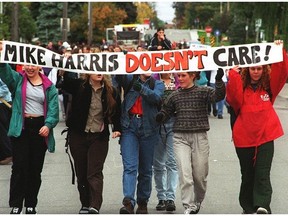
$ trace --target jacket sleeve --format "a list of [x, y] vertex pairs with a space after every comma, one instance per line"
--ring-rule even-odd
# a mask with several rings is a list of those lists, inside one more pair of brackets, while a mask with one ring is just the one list
[[53, 85], [52, 84], [49, 88], [47, 95], [47, 105], [48, 103], [47, 114], [45, 120], [45, 126], [46, 126], [50, 129], [55, 127], [59, 121], [59, 107], [58, 96], [58, 92], [55, 86]]
[[147, 101], [148, 103], [156, 105], [160, 104], [162, 100], [162, 97], [164, 93], [164, 89], [165, 87], [162, 81], [156, 80], [155, 81], [155, 86], [153, 90], [148, 87], [149, 86], [142, 85], [142, 87], [140, 91], [140, 93], [143, 99]]
[[230, 106], [234, 109], [235, 113], [238, 114], [241, 107], [243, 103], [243, 87], [241, 78], [240, 74], [235, 71], [231, 69], [229, 72], [229, 78], [227, 83], [226, 90], [227, 94], [226, 95], [226, 100]]
[[271, 99], [272, 104], [274, 103], [277, 96], [283, 87], [286, 82], [288, 75], [288, 58], [285, 50], [283, 48], [283, 61], [281, 62], [272, 64], [271, 69], [271, 74], [270, 85], [272, 96], [272, 101]]
[[15, 91], [17, 86], [19, 82], [22, 77], [21, 74], [15, 71], [11, 68], [9, 64], [5, 63], [1, 63], [0, 66], [0, 77], [2, 80], [8, 87], [11, 93], [14, 94], [14, 90]]

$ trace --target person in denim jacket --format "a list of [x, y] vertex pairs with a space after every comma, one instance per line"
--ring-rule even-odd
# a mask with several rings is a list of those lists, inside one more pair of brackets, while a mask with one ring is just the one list
[[[122, 103], [121, 118], [122, 133], [120, 141], [122, 160], [124, 169], [123, 172], [123, 192], [124, 196], [123, 203], [124, 206], [120, 209], [120, 214], [129, 214], [134, 213], [134, 208], [137, 201], [138, 207], [136, 213], [142, 214], [147, 213], [147, 204], [151, 195], [152, 183], [152, 170], [154, 146], [159, 140], [159, 133], [154, 133], [159, 130], [159, 126], [155, 120], [156, 115], [158, 111], [157, 107], [161, 100], [164, 90], [164, 83], [158, 80], [154, 80], [155, 84], [152, 90], [149, 85], [152, 79], [150, 72], [145, 74], [137, 75], [133, 77], [133, 75], [117, 75], [113, 77], [115, 85], [124, 89], [124, 99]], [[131, 82], [134, 82], [131, 88], [128, 87]], [[136, 187], [137, 189], [137, 198], [135, 198]]]

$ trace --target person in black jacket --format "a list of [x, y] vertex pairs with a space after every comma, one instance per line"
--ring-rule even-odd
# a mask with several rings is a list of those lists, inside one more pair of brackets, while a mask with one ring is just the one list
[[148, 50], [151, 51], [171, 50], [172, 49], [172, 45], [170, 40], [166, 38], [166, 35], [164, 33], [164, 28], [161, 27], [157, 29], [157, 31], [152, 38], [148, 47]]
[[80, 201], [82, 205], [79, 214], [89, 213], [98, 215], [103, 201], [103, 168], [106, 157], [108, 153], [108, 146], [110, 133], [108, 125], [112, 123], [112, 138], [120, 137], [121, 133], [120, 125], [121, 103], [120, 97], [117, 90], [112, 86], [110, 77], [108, 75], [96, 74], [91, 75], [87, 74], [82, 74], [80, 79], [72, 79], [68, 76], [64, 76], [64, 80], [62, 88], [66, 91], [72, 94], [72, 103], [70, 113], [66, 123], [68, 127], [69, 141], [70, 149], [74, 162], [77, 179], [78, 189], [80, 196]]

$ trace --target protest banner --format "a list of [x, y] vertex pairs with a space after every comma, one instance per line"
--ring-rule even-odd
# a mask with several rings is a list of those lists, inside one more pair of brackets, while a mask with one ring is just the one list
[[130, 52], [126, 53], [120, 52], [85, 53], [75, 54], [67, 58], [59, 54], [39, 46], [8, 41], [3, 41], [0, 61], [2, 62], [17, 64], [28, 64], [61, 69], [67, 71], [79, 73], [123, 74], [159, 73], [182, 72], [210, 70], [216, 70], [219, 68], [230, 68], [236, 65], [243, 67], [254, 66], [279, 62], [283, 61], [282, 50], [282, 46], [278, 46], [273, 43], [248, 44], [231, 46], [213, 47], [197, 47], [188, 49], [164, 51]]

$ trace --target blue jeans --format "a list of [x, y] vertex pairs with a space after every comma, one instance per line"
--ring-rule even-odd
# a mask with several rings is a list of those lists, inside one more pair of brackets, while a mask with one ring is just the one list
[[145, 136], [143, 128], [143, 122], [142, 118], [131, 117], [131, 122], [128, 128], [123, 128], [121, 138], [120, 140], [121, 148], [122, 161], [124, 170], [123, 173], [123, 193], [125, 198], [129, 198], [133, 206], [135, 206], [135, 199], [136, 183], [137, 185], [137, 202], [142, 201], [148, 202], [151, 194], [152, 186], [152, 169], [154, 149], [155, 143], [157, 143], [159, 139], [159, 135], [158, 131], [152, 135], [148, 136]]
[[175, 200], [175, 196], [178, 183], [178, 175], [177, 166], [174, 153], [173, 144], [173, 132], [172, 130], [174, 122], [174, 118], [170, 118], [164, 125], [161, 125], [160, 133], [161, 135], [161, 140], [156, 144], [154, 152], [154, 159], [153, 163], [154, 177], [156, 187], [157, 195], [158, 200]]

